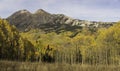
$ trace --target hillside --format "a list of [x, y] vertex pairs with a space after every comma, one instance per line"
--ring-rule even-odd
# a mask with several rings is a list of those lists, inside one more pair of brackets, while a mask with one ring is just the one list
[[32, 55], [34, 55], [35, 48], [32, 47], [34, 47], [31, 42], [26, 39], [23, 39], [19, 32], [16, 28], [15, 26], [11, 26], [6, 20], [0, 19], [0, 59], [3, 60], [7, 60], [5, 59], [10, 60], [17, 60], [21, 61], [25, 60], [29, 60]]
[[[91, 65], [119, 65], [120, 63], [120, 38], [120, 22], [119, 22], [115, 24], [111, 22], [95, 22], [80, 20], [73, 19], [61, 14], [51, 14], [41, 9], [34, 13], [33, 14], [26, 10], [21, 10], [15, 13], [6, 19], [10, 22], [9, 24], [6, 20], [0, 19], [0, 54], [1, 52], [0, 59], [3, 60], [22, 61], [29, 61], [33, 62], [33, 61], [37, 62], [56, 63], [76, 64]], [[24, 31], [26, 32], [21, 32]]]
[[101, 28], [106, 27], [106, 28], [111, 26], [115, 23], [113, 22], [102, 22], [90, 21], [84, 20], [74, 19], [63, 14], [51, 14], [47, 12], [42, 9], [37, 10], [35, 13], [30, 13], [29, 11], [25, 10], [20, 10], [14, 13], [6, 19], [11, 23], [11, 24], [16, 26], [20, 31], [30, 31], [28, 30], [36, 28], [41, 29], [48, 32], [53, 31], [60, 32], [62, 30], [73, 31], [77, 29], [80, 29], [84, 27], [91, 28]]

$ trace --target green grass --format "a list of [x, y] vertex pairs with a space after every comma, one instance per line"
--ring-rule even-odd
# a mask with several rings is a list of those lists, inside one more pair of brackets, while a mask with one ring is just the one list
[[0, 61], [0, 71], [120, 71], [120, 66], [110, 65], [109, 66], [103, 65], [87, 65], [73, 64], [67, 64], [61, 63], [63, 64], [59, 63], [46, 63], [32, 62], [22, 62], [8, 61]]

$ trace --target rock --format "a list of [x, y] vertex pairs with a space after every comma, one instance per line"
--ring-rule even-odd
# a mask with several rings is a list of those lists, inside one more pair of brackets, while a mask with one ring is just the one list
[[72, 26], [89, 27], [87, 28], [92, 27], [100, 28], [104, 27], [108, 27], [112, 26], [115, 22], [102, 22], [90, 21], [84, 20], [74, 19], [63, 14], [51, 14], [47, 12], [42, 9], [37, 10], [35, 13], [31, 13], [28, 11], [24, 9], [25, 10], [21, 10], [14, 13], [12, 15], [7, 18], [7, 19], [11, 24], [16, 26], [20, 31], [25, 31], [26, 29], [29, 30], [27, 29], [39, 28], [39, 29], [43, 28], [43, 24], [46, 24], [47, 27], [50, 23], [51, 25], [53, 24], [57, 24], [55, 25], [60, 24], [66, 24]]

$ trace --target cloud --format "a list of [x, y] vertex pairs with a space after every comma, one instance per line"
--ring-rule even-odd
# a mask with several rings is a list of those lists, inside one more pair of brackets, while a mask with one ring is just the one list
[[106, 21], [118, 21], [120, 18], [120, 9], [119, 11], [120, 4], [120, 0], [0, 0], [0, 16], [5, 17], [7, 17], [13, 13], [18, 10], [25, 9], [26, 9], [32, 12], [35, 12], [36, 10], [41, 8], [51, 13], [62, 13], [75, 18], [91, 20]]
[[10, 15], [14, 12], [18, 10], [25, 9], [27, 9], [33, 12], [34, 11], [41, 8], [46, 9], [48, 9], [50, 4], [52, 4], [57, 0], [46, 0], [48, 1], [44, 0], [0, 0], [0, 16], [4, 17], [8, 17]]

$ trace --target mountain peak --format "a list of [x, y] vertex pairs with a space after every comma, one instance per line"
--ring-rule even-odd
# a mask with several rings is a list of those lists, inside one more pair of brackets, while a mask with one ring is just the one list
[[42, 9], [38, 9], [35, 13], [36, 14], [40, 13], [41, 14], [46, 14], [46, 12], [48, 15], [48, 12], [47, 12], [46, 11]]
[[[71, 26], [86, 27], [91, 28], [96, 27], [94, 28], [108, 27], [113, 25], [115, 23], [111, 22], [108, 23], [104, 22], [98, 22], [82, 20], [70, 18], [70, 17], [63, 14], [51, 14], [47, 12], [42, 9], [37, 10], [34, 14], [33, 14], [28, 11], [24, 9], [25, 10], [22, 10], [18, 11], [6, 19], [10, 22], [10, 23], [15, 25], [15, 26], [19, 28], [17, 29], [24, 31], [26, 29], [36, 28], [43, 29], [43, 27], [46, 31], [46, 28], [50, 27], [50, 28], [57, 25], [58, 27], [64, 25], [62, 24]], [[56, 30], [56, 27], [55, 28]]]
[[21, 13], [30, 13], [28, 10], [24, 9], [17, 12]]

